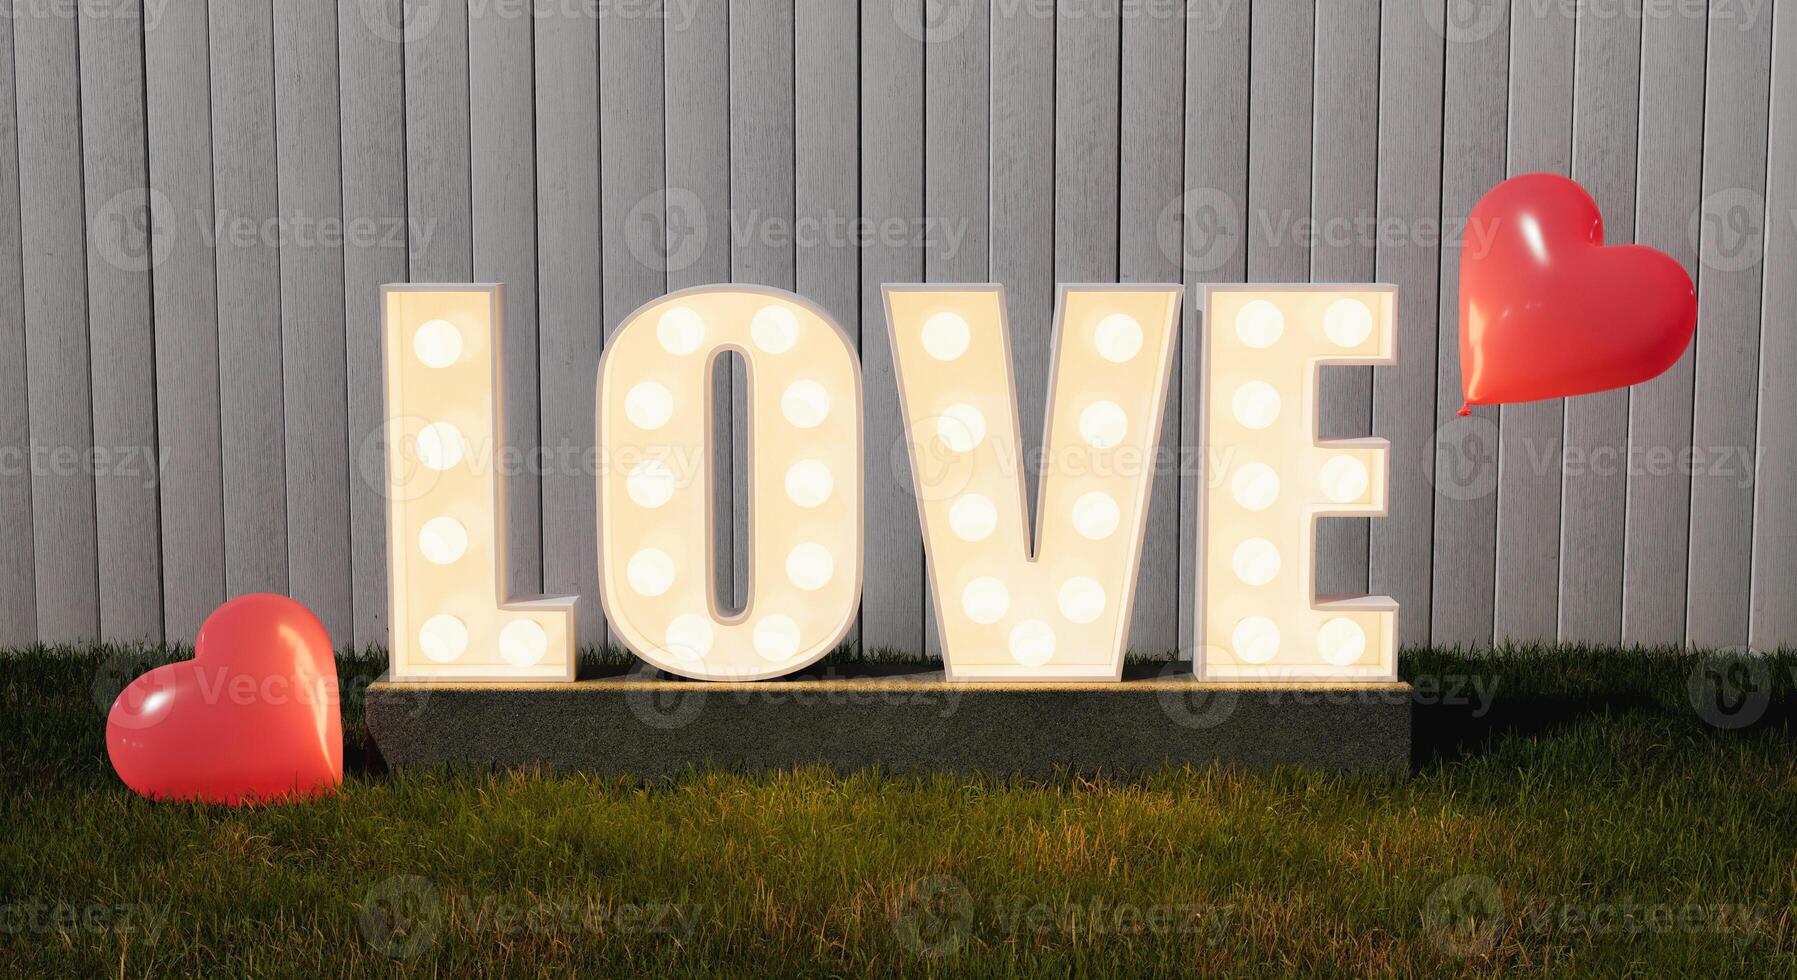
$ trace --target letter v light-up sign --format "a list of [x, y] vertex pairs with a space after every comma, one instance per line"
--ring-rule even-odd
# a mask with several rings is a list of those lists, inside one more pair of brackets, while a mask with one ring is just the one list
[[946, 669], [951, 680], [1067, 680], [1120, 678], [1183, 290], [1177, 285], [1063, 286], [1055, 317], [1055, 367], [1051, 373], [1036, 533], [1028, 528], [1017, 403], [1002, 288], [995, 285], [888, 285], [885, 291], [889, 328]]
[[1325, 364], [1393, 364], [1397, 291], [1391, 286], [1352, 285], [1282, 286], [1210, 286], [1204, 320], [1206, 391], [1202, 402], [1200, 442], [1206, 449], [1207, 471], [1199, 541], [1198, 670], [1207, 681], [1395, 680], [1395, 602], [1387, 596], [1317, 599], [1314, 585], [1316, 521], [1318, 517], [1384, 515], [1387, 507], [1387, 441], [1374, 438], [1318, 440], [1318, 375]]
[[[598, 438], [610, 463], [599, 479], [601, 591], [613, 631], [638, 655], [664, 670], [703, 680], [750, 680], [780, 676], [809, 664], [834, 648], [853, 624], [862, 582], [862, 395], [858, 356], [844, 333], [821, 309], [793, 293], [757, 287], [708, 286], [671, 294], [633, 312], [607, 342], [599, 373]], [[712, 430], [711, 376], [719, 357], [731, 351], [744, 357], [748, 380], [750, 578], [746, 607], [735, 614], [720, 610], [715, 591], [709, 444], [728, 435]]]
[[573, 598], [505, 599], [502, 474], [494, 467], [503, 430], [500, 285], [390, 285], [383, 288], [387, 431], [387, 502], [391, 677], [396, 680], [490, 681], [573, 680]]

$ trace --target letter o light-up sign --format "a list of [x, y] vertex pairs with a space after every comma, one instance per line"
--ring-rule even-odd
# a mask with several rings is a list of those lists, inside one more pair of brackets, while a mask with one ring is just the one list
[[[862, 398], [859, 360], [849, 340], [827, 314], [795, 294], [757, 287], [711, 286], [673, 293], [633, 312], [608, 341], [599, 372], [598, 439], [611, 463], [599, 480], [601, 591], [610, 625], [634, 652], [659, 668], [693, 678], [741, 681], [780, 676], [809, 664], [834, 648], [854, 623], [862, 582]], [[720, 611], [713, 586], [714, 551], [709, 444], [728, 433], [712, 432], [711, 373], [720, 355], [741, 353], [748, 378], [750, 574], [746, 607], [734, 616]]]
[[1316, 518], [1324, 516], [1365, 516], [1386, 514], [1388, 442], [1377, 438], [1318, 440], [1318, 375], [1323, 364], [1394, 364], [1396, 290], [1388, 286], [1249, 286], [1210, 286], [1205, 319], [1206, 393], [1202, 403], [1201, 442], [1206, 447], [1207, 475], [1200, 534], [1199, 669], [1203, 679], [1225, 681], [1395, 680], [1395, 601], [1382, 595], [1318, 600], [1314, 594]]

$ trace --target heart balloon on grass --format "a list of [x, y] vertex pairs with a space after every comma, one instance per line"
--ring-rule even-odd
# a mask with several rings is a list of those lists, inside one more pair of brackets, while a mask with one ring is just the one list
[[342, 782], [342, 747], [337, 680], [332, 646], [323, 625], [302, 605], [281, 595], [255, 594], [234, 599], [217, 608], [200, 627], [194, 659], [160, 667], [132, 681], [114, 702], [107, 719], [107, 748], [114, 768], [128, 787], [147, 797], [235, 804], [328, 793]]
[[1690, 277], [1679, 263], [1661, 251], [1638, 245], [1605, 246], [1602, 217], [1593, 199], [1574, 181], [1552, 174], [1532, 174], [1508, 179], [1484, 195], [1469, 217], [1460, 275], [1460, 351], [1464, 397], [1467, 405], [1519, 402], [1592, 393], [1647, 381], [1672, 366], [1690, 343], [1696, 323], [1696, 300]]

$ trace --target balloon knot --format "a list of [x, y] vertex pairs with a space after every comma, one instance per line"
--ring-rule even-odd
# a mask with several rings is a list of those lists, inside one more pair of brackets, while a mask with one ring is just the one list
[[1470, 416], [1472, 413], [1470, 407], [1470, 403], [1463, 403], [1462, 407], [1457, 414], [1462, 417]]

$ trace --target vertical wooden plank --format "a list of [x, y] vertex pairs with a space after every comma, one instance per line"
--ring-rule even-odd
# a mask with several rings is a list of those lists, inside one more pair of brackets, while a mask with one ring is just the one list
[[[692, 6], [665, 30], [666, 253], [663, 267], [668, 291], [731, 280], [732, 255], [739, 221], [753, 225], [757, 217], [732, 212], [732, 40], [733, 10], [726, 2]], [[716, 559], [712, 572], [716, 593], [723, 608], [734, 608], [746, 598], [746, 554], [737, 554], [738, 533], [746, 534], [746, 522], [739, 528], [733, 518], [740, 493], [746, 508], [746, 469], [740, 482], [735, 470], [746, 429], [736, 423], [737, 380], [747, 381], [739, 366], [716, 372], [712, 380], [714, 438], [710, 446]], [[746, 234], [755, 237], [766, 230], [751, 228]]]
[[[1622, 633], [1624, 643], [1648, 645], [1681, 644], [1685, 635], [1685, 592], [1689, 539], [1690, 467], [1677, 465], [1678, 453], [1690, 445], [1694, 357], [1689, 349], [1674, 366], [1659, 377], [1629, 390], [1629, 443], [1634, 460], [1627, 481]], [[1637, 242], [1664, 250], [1680, 261], [1696, 280], [1696, 248], [1689, 224], [1700, 208], [1706, 24], [1700, 17], [1646, 17], [1643, 22], [1638, 165], [1635, 226]]]
[[1186, 287], [1179, 382], [1181, 442], [1179, 529], [1180, 646], [1182, 659], [1200, 658], [1195, 632], [1201, 561], [1197, 553], [1207, 450], [1201, 443], [1200, 412], [1204, 396], [1201, 332], [1206, 283], [1243, 281], [1246, 268], [1244, 209], [1248, 191], [1247, 154], [1249, 91], [1249, 10], [1247, 4], [1228, 4], [1211, 16], [1191, 16], [1186, 20], [1184, 139], [1184, 191], [1175, 205], [1166, 209], [1157, 223], [1157, 237], [1178, 255]]
[[[1504, 180], [1510, 33], [1507, 5], [1468, 0], [1450, 0], [1431, 8], [1441, 20], [1446, 46], [1439, 174], [1429, 171], [1441, 186], [1442, 242], [1440, 248], [1438, 301], [1415, 313], [1429, 324], [1438, 324], [1433, 439], [1429, 439], [1434, 495], [1432, 594], [1429, 640], [1436, 645], [1477, 648], [1493, 643], [1494, 621], [1499, 430], [1497, 408], [1480, 406], [1469, 417], [1457, 414], [1463, 403], [1459, 340], [1459, 280], [1463, 252], [1483, 249], [1495, 229], [1469, 224], [1469, 215], [1486, 192]], [[1400, 339], [1399, 361], [1413, 355]]]
[[1315, 10], [1308, 4], [1263, 5], [1251, 20], [1247, 254], [1247, 276], [1250, 281], [1306, 282], [1310, 269], [1310, 248], [1296, 222], [1310, 213]]
[[1775, 17], [1772, 60], [1767, 201], [1766, 274], [1760, 338], [1760, 368], [1749, 641], [1755, 650], [1797, 647], [1797, 398], [1793, 398], [1791, 378], [1797, 377], [1797, 20], [1788, 8], [1784, 17]]
[[[1317, 6], [1315, 27], [1314, 106], [1311, 166], [1311, 215], [1317, 226], [1311, 249], [1309, 277], [1312, 282], [1369, 282], [1374, 276], [1377, 238], [1366, 231], [1377, 210], [1379, 62], [1380, 14], [1378, 0], [1351, 0]], [[1324, 519], [1318, 529], [1316, 588], [1322, 595], [1363, 594], [1367, 591], [1369, 520], [1359, 519]], [[1368, 367], [1332, 368], [1322, 375], [1320, 395], [1320, 433], [1327, 438], [1366, 436], [1372, 431], [1372, 368]]]
[[215, 0], [207, 7], [210, 50], [215, 253], [219, 340], [221, 458], [225, 533], [225, 585], [227, 596], [262, 591], [289, 592], [284, 389], [278, 241], [264, 232], [277, 212], [272, 3], [267, 0]]
[[542, 475], [543, 571], [545, 594], [580, 596], [575, 610], [578, 647], [603, 645], [605, 632], [598, 585], [596, 476], [584, 466], [596, 451], [596, 370], [605, 329], [600, 286], [598, 31], [595, 18], [551, 0], [537, 0], [535, 82], [537, 128], [536, 159], [541, 440], [553, 463]]
[[1697, 647], [1736, 647], [1748, 641], [1754, 474], [1746, 461], [1755, 446], [1756, 402], [1744, 393], [1755, 390], [1767, 221], [1766, 202], [1772, 17], [1745, 18], [1739, 9], [1712, 6], [1708, 42], [1703, 161], [1703, 202], [1699, 217], [1698, 323], [1695, 341], [1695, 386], [1691, 448], [1693, 452], [1686, 640]]
[[160, 500], [164, 633], [170, 642], [192, 643], [203, 620], [225, 597], [223, 490], [217, 290], [210, 220], [214, 212], [207, 10], [203, 4], [170, 5], [145, 25], [144, 52], [147, 82], [147, 131], [151, 201], [159, 257], [154, 272], [154, 346], [158, 444], [167, 462], [162, 472]]
[[[861, 250], [861, 346], [864, 382], [866, 463], [866, 561], [861, 639], [866, 649], [922, 654], [924, 612], [921, 534], [908, 465], [901, 450], [903, 431], [881, 294], [883, 282], [920, 282], [924, 271], [922, 250], [905, 236], [876, 235]], [[923, 41], [925, 24], [923, 0], [863, 0], [861, 24], [861, 216], [875, 227], [913, 229], [923, 215]], [[1041, 405], [1026, 388], [1020, 394], [1027, 420], [1031, 404]]]
[[520, 4], [471, 4], [468, 28], [472, 261], [475, 281], [504, 282], [503, 309], [504, 452], [499, 456], [505, 491], [505, 588], [510, 596], [542, 594], [540, 486], [533, 460], [538, 458], [538, 344], [533, 92], [533, 22]]
[[1377, 281], [1400, 284], [1397, 317], [1397, 364], [1373, 368], [1373, 434], [1390, 441], [1389, 517], [1370, 521], [1368, 590], [1399, 601], [1398, 642], [1417, 645], [1428, 641], [1431, 618], [1432, 534], [1430, 518], [1435, 498], [1432, 488], [1435, 461], [1430, 450], [1435, 398], [1437, 316], [1443, 297], [1437, 292], [1442, 258], [1437, 238], [1421, 232], [1437, 226], [1442, 214], [1443, 117], [1441, 100], [1430, 96], [1443, 90], [1444, 57], [1449, 46], [1445, 4], [1384, 4], [1381, 23], [1378, 159], [1378, 216], [1382, 226], [1388, 222], [1409, 232], [1379, 242], [1375, 273]]
[[80, 74], [76, 19], [66, 10], [56, 15], [13, 18], [21, 239], [24, 244], [22, 271], [33, 482], [32, 492], [38, 635], [47, 644], [93, 640], [100, 629], [94, 480], [84, 463], [93, 448], [80, 113]]
[[[793, 289], [796, 283], [794, 231], [795, 205], [794, 140], [795, 12], [792, 0], [734, 0], [729, 9], [728, 75], [730, 280]], [[747, 380], [739, 363], [732, 381], [732, 430], [733, 596], [738, 607], [746, 601], [750, 541], [748, 537]], [[745, 238], [736, 233], [739, 222], [751, 233]]]
[[107, 641], [158, 641], [163, 637], [157, 465], [155, 367], [150, 289], [150, 274], [166, 251], [153, 225], [147, 161], [141, 5], [133, 0], [114, 10], [81, 9], [79, 20], [81, 139], [87, 219], [87, 283], [92, 374], [95, 501], [101, 637]]
[[[1156, 224], [1170, 203], [1178, 200], [1182, 183], [1185, 37], [1183, 20], [1169, 15], [1184, 9], [1151, 4], [1123, 7], [1121, 46], [1121, 89], [1119, 173], [1118, 281], [1170, 283], [1182, 281], [1178, 251], [1162, 247]], [[1128, 647], [1142, 654], [1160, 655], [1178, 649], [1180, 630], [1180, 591], [1177, 571], [1183, 550], [1179, 533], [1179, 386], [1170, 382], [1149, 501], [1146, 530]]]
[[[1562, 641], [1613, 645], [1621, 641], [1624, 518], [1628, 457], [1628, 391], [1619, 390], [1568, 400], [1565, 406], [1565, 467], [1562, 492], [1559, 636]], [[1602, 16], [1588, 9], [1578, 19], [1572, 175], [1594, 197], [1604, 217], [1606, 241], [1618, 243], [1634, 241], [1642, 13], [1625, 8]]]
[[341, 174], [336, 7], [328, 5], [276, 4], [274, 24], [278, 207], [282, 224], [280, 250], [282, 350], [285, 392], [290, 594], [316, 614], [338, 646], [352, 642], [343, 254], [326, 222], [341, 222]]
[[[1563, 452], [1563, 399], [1503, 406], [1500, 412], [1496, 584], [1494, 611], [1495, 634], [1499, 640], [1553, 642], [1558, 636], [1559, 526]], [[1570, 5], [1538, 5], [1529, 0], [1515, 0], [1511, 25], [1510, 99], [1508, 169], [1511, 176], [1542, 171], [1569, 175], [1571, 158], [1575, 7]]]
[[[991, 143], [992, 9], [988, 0], [972, 1], [938, 8], [936, 17], [926, 5], [924, 28], [925, 81], [924, 212], [927, 221], [922, 230], [926, 281], [968, 283], [991, 281], [988, 228], [992, 218], [990, 147]], [[924, 646], [929, 657], [940, 658], [940, 641], [934, 617], [934, 597], [926, 575]], [[1021, 329], [1036, 330], [1035, 325], [1021, 323], [1013, 306], [1009, 328], [1014, 334]]]
[[[815, 224], [859, 216], [859, 5], [838, 0], [795, 0], [794, 140], [795, 208], [798, 222]], [[796, 290], [824, 307], [851, 337], [860, 337], [860, 261], [857, 249], [834, 246], [820, 237], [795, 244]]]
[[471, 280], [473, 271], [469, 69], [468, 0], [446, 0], [419, 6], [404, 27], [404, 68], [407, 213], [415, 232], [408, 241], [408, 271], [412, 282], [465, 282]]
[[13, 49], [13, 17], [0, 18], [0, 217], [0, 261], [0, 453], [6, 456], [0, 468], [0, 645], [21, 647], [37, 640], [31, 488], [30, 435], [27, 402], [28, 385], [20, 229], [17, 217], [20, 213], [15, 75]]
[[388, 632], [384, 454], [380, 451], [384, 430], [380, 286], [407, 278], [407, 244], [404, 70], [401, 34], [376, 27], [401, 23], [402, 0], [339, 0], [340, 109], [342, 125], [342, 185], [345, 234], [343, 266], [347, 364], [347, 412], [350, 461], [349, 498], [352, 580], [353, 639], [357, 647], [386, 643]]

